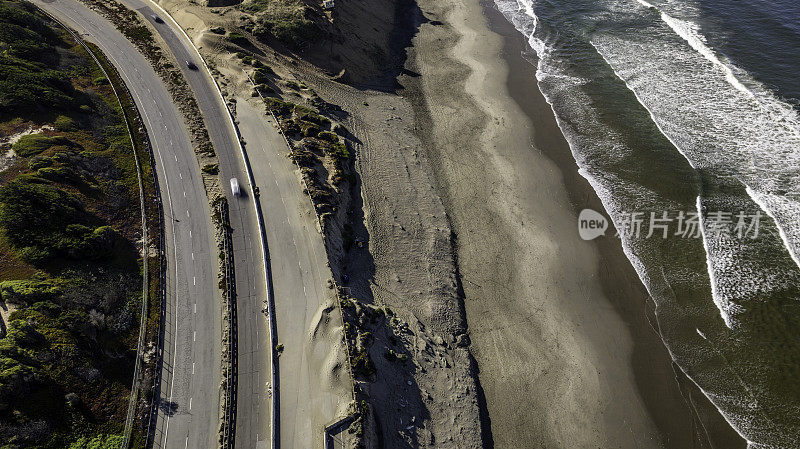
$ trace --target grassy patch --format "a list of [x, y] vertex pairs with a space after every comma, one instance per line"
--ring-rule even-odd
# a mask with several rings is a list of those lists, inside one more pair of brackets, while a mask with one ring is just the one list
[[256, 25], [253, 30], [253, 34], [260, 38], [272, 37], [291, 47], [297, 48], [315, 41], [320, 31], [319, 27], [309, 17], [312, 11], [300, 0], [251, 0], [242, 4], [242, 9], [256, 16]]
[[65, 137], [60, 136], [50, 137], [40, 133], [22, 136], [12, 147], [16, 154], [22, 157], [28, 157], [36, 155], [44, 151], [57, 146], [67, 148], [74, 148], [78, 145]]
[[[75, 121], [71, 118], [63, 115], [59, 115], [56, 119], [53, 124], [56, 130], [61, 131], [73, 131], [77, 129], [77, 125]], [[97, 84], [96, 79], [94, 84]]]
[[246, 47], [250, 45], [250, 43], [246, 37], [242, 34], [233, 32], [227, 36], [227, 40], [237, 45], [242, 47]]
[[219, 169], [218, 164], [207, 164], [202, 167], [202, 171], [208, 174], [215, 175], [219, 173]]
[[261, 84], [266, 83], [270, 81], [270, 75], [274, 75], [274, 72], [268, 66], [263, 66], [254, 71], [253, 77], [253, 81], [257, 84]]

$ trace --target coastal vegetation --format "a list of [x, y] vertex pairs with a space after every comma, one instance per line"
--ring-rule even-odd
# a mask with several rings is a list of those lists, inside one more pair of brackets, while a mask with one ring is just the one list
[[[135, 243], [142, 237], [138, 171], [124, 113], [110, 82], [85, 48], [26, 1], [0, 0], [0, 217], [0, 421], [0, 448], [90, 448], [119, 447], [130, 391], [142, 298], [141, 260]], [[146, 196], [153, 193], [151, 184], [146, 186]], [[151, 174], [145, 165], [143, 175]]]
[[333, 126], [331, 120], [309, 107], [271, 97], [265, 98], [267, 110], [275, 116], [283, 133], [291, 143], [291, 159], [300, 167], [306, 182], [306, 189], [324, 226], [337, 210], [338, 204], [336, 198], [343, 184], [348, 178], [347, 162], [351, 157], [345, 140], [331, 130]]
[[256, 24], [251, 31], [255, 36], [262, 39], [272, 37], [290, 47], [297, 48], [314, 41], [320, 30], [319, 25], [312, 19], [315, 15], [315, 10], [301, 0], [249, 0], [242, 5], [242, 9], [256, 17]]

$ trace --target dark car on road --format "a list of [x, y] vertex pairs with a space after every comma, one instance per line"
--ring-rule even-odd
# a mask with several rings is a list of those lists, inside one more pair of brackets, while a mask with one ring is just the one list
[[154, 14], [150, 17], [157, 23], [164, 23], [162, 19], [157, 15]]
[[186, 60], [186, 66], [191, 70], [198, 70], [198, 69], [197, 65], [192, 62], [193, 61]]

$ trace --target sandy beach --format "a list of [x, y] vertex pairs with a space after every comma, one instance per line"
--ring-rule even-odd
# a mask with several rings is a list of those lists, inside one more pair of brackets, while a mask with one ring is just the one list
[[[491, 6], [450, 2], [422, 2], [427, 19], [443, 21], [444, 26], [423, 25], [411, 52], [411, 69], [423, 75], [410, 81], [417, 122], [423, 124], [422, 138], [457, 239], [457, 256], [464, 289], [467, 323], [491, 424], [491, 439], [496, 447], [735, 447], [742, 442], [701, 394], [679, 371], [676, 375], [667, 351], [653, 327], [650, 299], [615, 238], [602, 238], [595, 243], [581, 241], [577, 233], [577, 212], [586, 207], [602, 211], [602, 206], [587, 182], [579, 176], [568, 146], [535, 83], [535, 67], [521, 57], [525, 40]], [[484, 13], [492, 20], [489, 31]]]

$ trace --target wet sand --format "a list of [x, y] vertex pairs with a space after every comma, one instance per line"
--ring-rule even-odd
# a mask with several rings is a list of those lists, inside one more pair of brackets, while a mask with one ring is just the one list
[[596, 194], [578, 172], [569, 148], [536, 84], [534, 67], [520, 55], [525, 47], [523, 37], [489, 5], [420, 1], [429, 23], [423, 24], [410, 52], [410, 69], [423, 75], [403, 83], [415, 107], [416, 118], [457, 242], [457, 259], [464, 292], [467, 321], [489, 424], [483, 430], [496, 447], [733, 447], [735, 434], [682, 373], [674, 371], [670, 356], [655, 330], [652, 303], [616, 238], [604, 236], [593, 242], [582, 242], [577, 233], [577, 213], [585, 207], [603, 211]]

